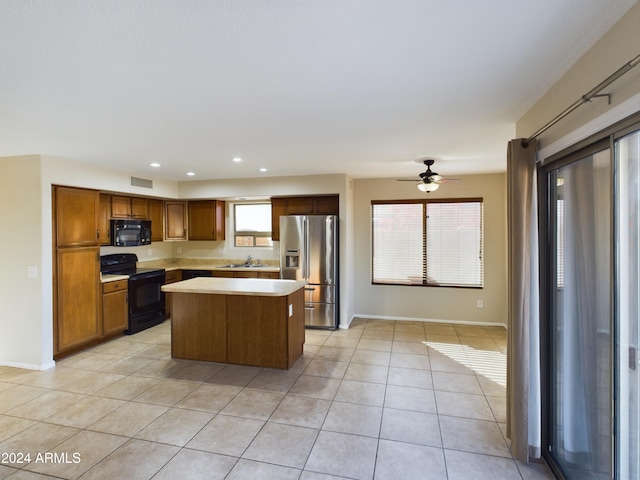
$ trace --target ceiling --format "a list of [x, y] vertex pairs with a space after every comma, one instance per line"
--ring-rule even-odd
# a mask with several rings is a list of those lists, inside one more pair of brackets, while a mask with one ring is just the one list
[[[135, 0], [1, 0], [0, 11], [0, 156], [39, 154], [80, 160], [111, 167], [137, 176], [178, 180], [345, 173], [357, 178], [413, 176], [424, 170], [422, 158], [437, 158], [434, 170], [445, 175], [505, 171], [506, 142], [515, 135], [515, 123], [548, 88], [634, 4], [636, 0], [451, 0]], [[151, 162], [161, 163], [161, 169], [148, 167]]]

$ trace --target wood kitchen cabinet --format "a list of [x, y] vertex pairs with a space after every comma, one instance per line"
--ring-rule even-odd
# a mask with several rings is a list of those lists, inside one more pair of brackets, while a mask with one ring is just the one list
[[339, 195], [319, 195], [315, 196], [271, 197], [272, 213], [272, 239], [279, 242], [279, 217], [285, 215], [311, 215], [315, 214], [320, 215], [339, 214]]
[[[165, 272], [165, 284], [169, 284], [178, 282], [182, 280], [182, 270], [171, 270]], [[165, 293], [165, 310], [167, 318], [171, 317], [172, 301], [172, 297], [171, 293]]]
[[56, 256], [56, 273], [54, 287], [56, 292], [55, 299], [54, 326], [54, 355], [80, 347], [98, 339], [102, 336], [101, 325], [101, 300], [99, 280], [100, 276], [99, 255], [99, 246], [87, 247], [58, 248]]
[[238, 278], [254, 278], [277, 279], [281, 278], [279, 272], [266, 272], [258, 270], [213, 270], [211, 277]]
[[225, 202], [218, 200], [202, 200], [200, 201], [192, 201], [188, 202], [188, 240], [225, 240]]
[[53, 325], [54, 341], [54, 358], [59, 354], [76, 350], [99, 339], [102, 334], [101, 309], [100, 273], [99, 258], [100, 254], [98, 224], [98, 217], [100, 205], [100, 196], [98, 191], [71, 187], [55, 186], [53, 192], [53, 221], [55, 254], [54, 259], [54, 279], [53, 283], [54, 297]]
[[287, 215], [287, 204], [285, 198], [277, 197], [271, 197], [271, 212], [272, 216], [271, 220], [272, 226], [272, 241], [279, 241], [280, 226], [280, 216]]
[[54, 192], [54, 209], [55, 239], [56, 247], [98, 246], [98, 227], [99, 193], [93, 190], [56, 186]]
[[117, 195], [111, 195], [111, 214], [112, 218], [124, 218], [147, 219], [149, 215], [148, 206], [148, 199], [140, 197], [133, 197]]
[[125, 279], [102, 284], [102, 336], [106, 337], [121, 334], [128, 328], [128, 281]]
[[98, 228], [98, 237], [100, 245], [111, 245], [111, 239], [110, 222], [111, 218], [111, 195], [101, 193], [99, 196], [99, 205]]
[[181, 201], [165, 201], [165, 240], [187, 240], [187, 202]]
[[157, 199], [148, 199], [148, 218], [151, 222], [151, 229], [152, 233], [151, 238], [151, 242], [162, 242], [164, 239], [164, 201]]

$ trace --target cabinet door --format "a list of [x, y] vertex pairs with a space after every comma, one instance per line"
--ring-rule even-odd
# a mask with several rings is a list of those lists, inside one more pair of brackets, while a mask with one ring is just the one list
[[287, 199], [287, 215], [301, 215], [312, 214], [314, 209], [314, 197], [309, 196], [307, 197], [291, 197]]
[[165, 228], [165, 240], [187, 240], [187, 235], [186, 223], [187, 219], [187, 206], [186, 202], [167, 201], [165, 204]]
[[133, 197], [130, 199], [131, 203], [131, 217], [138, 219], [148, 219], [149, 215], [149, 206], [148, 199], [136, 197]]
[[98, 246], [98, 227], [99, 195], [98, 191], [67, 187], [55, 187], [55, 218], [56, 246], [60, 247], [77, 246]]
[[[173, 271], [167, 271], [165, 277], [165, 284], [168, 284], [178, 282], [182, 280], [182, 274], [181, 270], [175, 270]], [[165, 295], [165, 310], [167, 317], [171, 318], [172, 314], [172, 293], [167, 292]]]
[[188, 203], [189, 213], [189, 240], [225, 240], [224, 223], [224, 202], [216, 200], [205, 200], [203, 201], [192, 201]]
[[111, 195], [107, 194], [100, 194], [99, 199], [98, 236], [100, 245], [110, 245], [111, 241], [110, 227], [111, 211]]
[[126, 196], [113, 195], [111, 198], [111, 212], [112, 218], [131, 218], [131, 201], [130, 197]]
[[56, 316], [54, 324], [54, 349], [56, 353], [79, 346], [101, 337], [101, 296], [99, 280], [100, 276], [99, 259], [99, 247], [58, 248], [56, 258]]
[[256, 271], [234, 271], [233, 274], [233, 278], [258, 278], [258, 272]]
[[102, 301], [102, 332], [103, 336], [109, 336], [115, 334], [122, 334], [128, 327], [128, 294], [126, 288], [118, 291], [103, 294]]
[[283, 198], [271, 198], [271, 209], [272, 237], [272, 241], [279, 241], [279, 234], [280, 216], [283, 216], [287, 214], [286, 209], [286, 200]]
[[339, 214], [339, 197], [336, 195], [329, 195], [325, 196], [319, 196], [314, 198], [314, 213], [319, 214]]
[[152, 242], [162, 242], [164, 239], [164, 204], [162, 200], [153, 199], [149, 199], [148, 203], [149, 219], [151, 222], [151, 228], [152, 232], [151, 239]]
[[258, 272], [258, 278], [274, 279], [278, 279], [280, 278], [280, 274], [277, 272]]

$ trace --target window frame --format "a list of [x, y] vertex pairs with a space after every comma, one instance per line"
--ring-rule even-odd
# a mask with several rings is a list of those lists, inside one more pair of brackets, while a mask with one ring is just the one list
[[[273, 237], [271, 229], [267, 231], [245, 230], [237, 230], [237, 207], [239, 206], [264, 205], [269, 206], [270, 211], [271, 209], [271, 202], [254, 201], [252, 202], [239, 202], [233, 204], [233, 230], [234, 248], [273, 248]], [[253, 237], [253, 245], [238, 245], [237, 242], [238, 237]], [[270, 245], [257, 245], [257, 238], [266, 238], [270, 239]], [[271, 219], [271, 211], [269, 212], [269, 219]]]
[[[423, 287], [455, 288], [474, 289], [483, 289], [485, 285], [485, 278], [484, 274], [485, 266], [485, 252], [484, 239], [485, 235], [484, 206], [484, 201], [483, 197], [469, 197], [467, 198], [453, 198], [419, 199], [381, 200], [371, 200], [370, 222], [371, 226], [371, 236], [370, 275], [372, 285], [392, 286]], [[480, 276], [481, 284], [475, 285], [449, 284], [429, 283], [427, 272], [427, 243], [426, 239], [427, 233], [427, 219], [426, 210], [428, 204], [437, 204], [447, 203], [451, 204], [458, 203], [480, 203], [481, 209], [480, 244], [481, 266], [481, 271]], [[375, 205], [393, 205], [395, 204], [421, 204], [423, 209], [422, 220], [423, 252], [422, 282], [394, 282], [376, 281], [374, 278], [374, 265], [375, 249], [374, 238], [375, 230], [373, 212]]]

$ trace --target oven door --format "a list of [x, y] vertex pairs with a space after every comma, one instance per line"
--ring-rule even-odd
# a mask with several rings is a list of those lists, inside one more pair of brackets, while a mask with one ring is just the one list
[[135, 333], [148, 327], [163, 322], [165, 313], [164, 310], [164, 292], [161, 291], [161, 287], [165, 282], [165, 272], [153, 272], [155, 273], [140, 274], [132, 275], [129, 279], [129, 333]]

